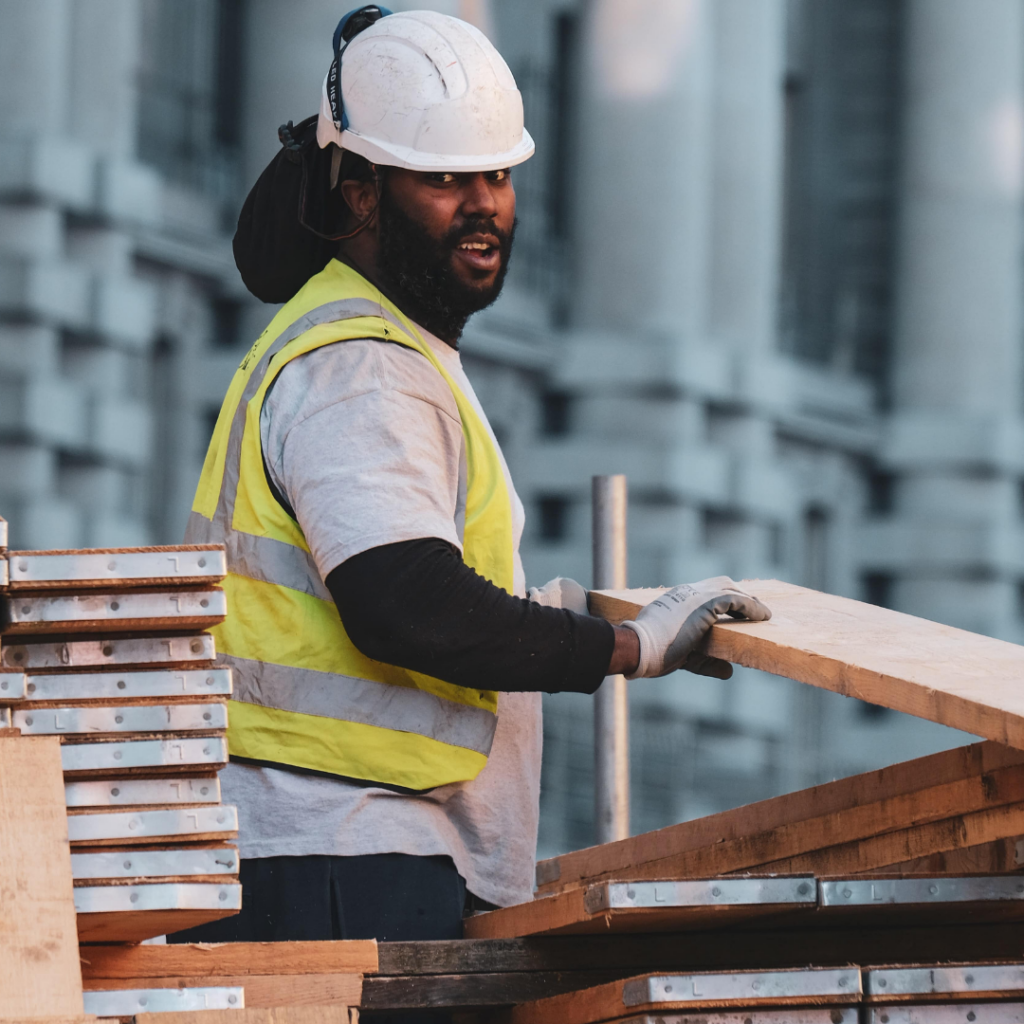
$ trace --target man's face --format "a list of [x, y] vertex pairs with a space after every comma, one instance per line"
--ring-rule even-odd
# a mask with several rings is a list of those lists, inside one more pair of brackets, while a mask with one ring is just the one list
[[458, 337], [468, 316], [492, 303], [500, 292], [508, 266], [515, 223], [515, 196], [509, 172], [428, 173], [388, 168], [380, 206], [380, 234], [379, 269], [384, 278], [397, 288], [409, 305], [408, 314], [449, 341]]

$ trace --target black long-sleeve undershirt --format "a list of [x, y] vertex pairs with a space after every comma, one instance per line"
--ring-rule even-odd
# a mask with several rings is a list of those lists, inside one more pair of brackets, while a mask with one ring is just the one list
[[547, 607], [509, 595], [465, 565], [458, 552], [442, 539], [429, 538], [379, 546], [351, 557], [327, 575], [326, 584], [335, 601], [348, 636], [363, 655], [466, 687], [502, 691], [595, 692], [606, 673], [615, 643], [613, 627], [603, 620]]

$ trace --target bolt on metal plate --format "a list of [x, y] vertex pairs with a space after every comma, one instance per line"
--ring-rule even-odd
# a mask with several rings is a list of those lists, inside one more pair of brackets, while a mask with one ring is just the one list
[[221, 765], [227, 762], [227, 743], [222, 737], [145, 740], [67, 744], [61, 746], [62, 767], [65, 772], [106, 771], [119, 771], [137, 768], [185, 768], [191, 765]]
[[185, 664], [213, 661], [216, 655], [213, 637], [206, 633], [192, 636], [70, 641], [61, 643], [32, 643], [0, 646], [0, 669], [31, 672], [121, 665], [168, 664]]
[[134, 885], [81, 886], [73, 889], [76, 913], [107, 913], [131, 911], [180, 910], [239, 910], [241, 906], [241, 885], [236, 883], [153, 883]]
[[883, 968], [863, 970], [865, 996], [875, 999], [890, 997], [979, 992], [996, 993], [1024, 992], [1024, 963], [999, 965], [973, 964], [962, 965], [939, 965], [932, 967]]
[[178, 988], [115, 990], [91, 990], [83, 993], [85, 1013], [102, 1018], [132, 1018], [137, 1014], [167, 1012], [187, 1012], [205, 1010], [244, 1009], [244, 989], [240, 987], [207, 987], [203, 988]]
[[82, 735], [124, 732], [150, 733], [222, 730], [227, 728], [227, 706], [222, 703], [202, 703], [112, 707], [82, 706], [34, 708], [14, 711], [14, 724], [26, 735]]
[[26, 676], [19, 672], [0, 672], [0, 703], [11, 701], [19, 701], [24, 698], [27, 684]]
[[[865, 1007], [864, 1024], [1024, 1024], [1024, 1004], [1011, 1002], [994, 1002], [996, 1003], [973, 1004], [954, 1003], [923, 1005], [906, 1005]], [[669, 1024], [667, 1017], [664, 1024]]]
[[[120, 672], [34, 675], [23, 682], [24, 697], [32, 701], [119, 699], [194, 696], [229, 696], [232, 692], [232, 673], [230, 668], [211, 668], [202, 669], [158, 670]], [[4, 675], [0, 673], [0, 702], [7, 697], [2, 688]]]
[[111, 582], [156, 583], [166, 581], [178, 584], [212, 582], [223, 579], [227, 572], [225, 551], [220, 546], [195, 550], [176, 548], [128, 549], [117, 551], [72, 550], [47, 552], [27, 551], [9, 552], [12, 584], [40, 586], [71, 583], [107, 585]]
[[777, 1009], [744, 1009], [736, 1011], [702, 1011], [696, 1016], [691, 1013], [668, 1013], [646, 1014], [621, 1020], [616, 1024], [858, 1024], [858, 1008], [844, 1007], [791, 1008]]
[[221, 796], [220, 781], [216, 776], [187, 778], [172, 776], [158, 779], [142, 779], [128, 778], [107, 780], [70, 781], [65, 783], [65, 805], [70, 808], [112, 806], [134, 806], [151, 804], [194, 803], [219, 804]]
[[219, 805], [168, 810], [150, 810], [123, 812], [70, 814], [68, 820], [69, 842], [80, 843], [115, 839], [132, 839], [137, 841], [162, 837], [215, 833], [233, 833], [238, 831], [237, 809], [233, 806]]
[[655, 975], [626, 982], [623, 988], [623, 1003], [626, 1007], [658, 1002], [722, 1002], [755, 1003], [759, 1000], [800, 999], [831, 999], [837, 1002], [856, 1002], [861, 994], [860, 970], [854, 969], [813, 968], [804, 970], [766, 972], [752, 971], [717, 973]]
[[234, 848], [204, 849], [185, 848], [178, 850], [117, 850], [106, 852], [79, 853], [72, 851], [71, 858], [73, 879], [78, 880], [200, 875], [236, 875], [239, 869], [238, 853]]
[[12, 595], [8, 598], [5, 632], [39, 632], [61, 628], [72, 631], [95, 622], [109, 623], [109, 629], [127, 628], [129, 623], [145, 623], [184, 620], [193, 625], [214, 624], [226, 617], [226, 595], [222, 589], [131, 593], [105, 593], [89, 594], [57, 592], [45, 595]]
[[853, 879], [821, 881], [819, 885], [821, 907], [826, 908], [849, 906], [859, 907], [892, 904], [902, 905], [1024, 900], [1024, 875], [994, 875], [981, 877], [944, 877], [888, 879]]
[[591, 914], [617, 909], [728, 906], [759, 906], [777, 904], [814, 906], [818, 900], [814, 876], [779, 878], [719, 878], [704, 880], [616, 882], [599, 883], [588, 888], [584, 898], [584, 908]]

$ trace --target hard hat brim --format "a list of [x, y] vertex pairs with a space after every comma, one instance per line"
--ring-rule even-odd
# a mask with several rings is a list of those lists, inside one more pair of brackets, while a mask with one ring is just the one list
[[359, 154], [372, 163], [424, 172], [450, 171], [455, 172], [481, 172], [505, 169], [520, 164], [534, 155], [535, 143], [524, 127], [520, 142], [510, 150], [501, 153], [481, 155], [450, 155], [429, 153], [367, 137], [347, 129], [341, 133], [340, 145], [343, 149]]

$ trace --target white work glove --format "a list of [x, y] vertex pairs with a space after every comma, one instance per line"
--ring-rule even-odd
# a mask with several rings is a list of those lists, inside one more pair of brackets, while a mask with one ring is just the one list
[[571, 579], [559, 577], [549, 581], [545, 586], [528, 589], [528, 599], [532, 602], [543, 606], [569, 610], [585, 616], [589, 614], [587, 596], [587, 591], [578, 583]]
[[733, 673], [729, 663], [705, 654], [697, 648], [720, 614], [759, 622], [771, 618], [771, 611], [756, 598], [739, 590], [731, 578], [724, 576], [675, 587], [642, 609], [633, 621], [626, 621], [621, 624], [637, 633], [640, 643], [640, 657], [638, 668], [629, 678], [659, 677], [681, 668], [700, 674], [726, 679]]

